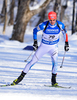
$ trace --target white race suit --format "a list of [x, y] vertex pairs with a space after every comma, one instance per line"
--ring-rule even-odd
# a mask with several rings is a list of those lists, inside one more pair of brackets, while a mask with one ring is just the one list
[[[27, 63], [24, 69], [23, 70], [24, 73], [28, 73], [29, 69], [41, 58], [44, 54], [49, 53], [51, 57], [52, 61], [52, 73], [55, 74], [57, 73], [58, 59], [58, 44], [60, 36], [60, 31], [62, 31], [64, 38], [65, 41], [66, 39], [66, 32], [65, 27], [63, 23], [59, 21], [58, 21], [54, 24], [56, 25], [51, 25], [50, 22], [49, 22], [47, 27], [43, 33], [42, 40], [40, 45], [33, 56], [31, 61]], [[41, 30], [44, 30], [45, 27], [48, 21], [46, 21], [40, 24], [40, 25], [35, 28], [34, 27], [33, 34], [33, 39], [36, 39], [37, 41], [37, 32]], [[57, 26], [57, 22], [59, 24], [60, 28]]]

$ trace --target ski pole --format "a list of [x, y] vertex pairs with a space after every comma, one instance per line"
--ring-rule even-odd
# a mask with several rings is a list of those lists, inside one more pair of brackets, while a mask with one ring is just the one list
[[62, 68], [65, 56], [66, 51], [65, 50], [64, 55], [62, 61], [60, 68]]
[[26, 63], [27, 61], [30, 57], [32, 54], [34, 50], [33, 50], [26, 60], [24, 60]]

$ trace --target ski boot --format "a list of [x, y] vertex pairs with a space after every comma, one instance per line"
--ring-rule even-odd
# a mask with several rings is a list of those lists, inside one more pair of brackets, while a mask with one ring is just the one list
[[24, 74], [23, 70], [21, 74], [17, 79], [15, 79], [11, 85], [15, 85], [19, 83], [19, 82], [23, 80], [23, 79], [26, 74], [25, 72]]
[[58, 83], [56, 81], [56, 74], [53, 74], [52, 72], [52, 76], [51, 80], [52, 86], [56, 87], [57, 85], [58, 87]]

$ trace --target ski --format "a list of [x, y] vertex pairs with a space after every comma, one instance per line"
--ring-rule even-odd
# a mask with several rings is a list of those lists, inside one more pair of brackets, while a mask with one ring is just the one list
[[56, 86], [49, 85], [45, 85], [43, 86], [50, 87], [61, 88], [63, 88], [70, 89], [71, 87], [59, 86], [60, 85]]
[[[60, 85], [56, 86], [48, 85], [44, 85], [44, 86], [49, 87], [62, 88], [70, 89], [72, 87], [70, 86], [71, 87], [59, 86]], [[0, 85], [0, 87], [4, 87], [11, 86], [22, 85], [26, 85], [21, 83], [19, 84], [11, 84], [13, 83], [9, 84]]]
[[11, 84], [13, 83], [10, 84], [0, 85], [0, 87], [5, 87], [10, 86], [21, 85], [23, 84]]

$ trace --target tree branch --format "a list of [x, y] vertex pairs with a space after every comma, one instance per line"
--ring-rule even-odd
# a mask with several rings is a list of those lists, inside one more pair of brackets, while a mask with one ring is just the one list
[[50, 2], [52, 0], [46, 0], [38, 9], [32, 10], [31, 11], [32, 15], [34, 15], [38, 13], [42, 10], [46, 8], [46, 7]]

